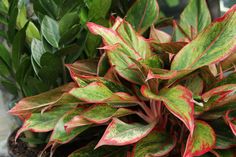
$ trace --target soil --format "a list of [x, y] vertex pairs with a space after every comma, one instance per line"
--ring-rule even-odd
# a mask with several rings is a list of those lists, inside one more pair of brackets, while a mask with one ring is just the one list
[[[10, 157], [37, 157], [40, 152], [44, 149], [45, 145], [43, 146], [37, 146], [36, 148], [28, 147], [27, 143], [24, 142], [20, 140], [17, 140], [17, 143], [15, 143], [15, 137], [17, 130], [10, 135], [10, 136], [8, 140], [8, 149]], [[66, 157], [74, 151], [86, 145], [90, 140], [95, 138], [96, 134], [97, 133], [94, 134], [95, 131], [90, 132], [95, 136], [87, 136], [85, 137], [87, 138], [82, 137], [78, 137], [77, 140], [72, 142], [68, 144], [62, 145], [62, 147], [58, 147], [53, 156], [54, 157]], [[45, 153], [44, 153], [43, 157], [49, 157], [49, 151]]]
[[10, 136], [8, 140], [8, 147], [9, 155], [12, 157], [37, 157], [37, 153], [38, 155], [43, 148], [42, 146], [40, 147], [33, 148], [29, 147], [28, 146], [26, 143], [20, 140], [17, 141], [17, 143], [15, 143], [15, 138], [14, 140], [16, 132], [15, 130]]

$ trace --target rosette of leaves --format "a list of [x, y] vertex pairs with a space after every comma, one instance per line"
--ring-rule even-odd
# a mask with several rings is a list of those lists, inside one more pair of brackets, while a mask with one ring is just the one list
[[[138, 24], [133, 21], [140, 18], [133, 18], [127, 15], [127, 20], [132, 19], [132, 22], [117, 17], [112, 26], [108, 28], [91, 22], [86, 24], [92, 34], [101, 36], [104, 44], [100, 48], [103, 53], [99, 60], [79, 60], [72, 64], [66, 64], [74, 81], [63, 86], [39, 95], [23, 99], [9, 112], [24, 119], [24, 124], [18, 132], [17, 137], [23, 132], [29, 130], [36, 132], [50, 132], [51, 136], [46, 147], [51, 147], [52, 154], [58, 146], [69, 142], [90, 128], [101, 126], [106, 128], [103, 134], [99, 134], [94, 141], [72, 153], [69, 157], [90, 156], [98, 157], [107, 156], [132, 156], [136, 157], [153, 156], [182, 156], [186, 157], [199, 156], [235, 156], [235, 149], [236, 141], [235, 134], [236, 130], [235, 115], [235, 90], [236, 84], [234, 64], [234, 53], [236, 49], [236, 30], [234, 26], [236, 22], [236, 6], [234, 6], [221, 17], [211, 23], [208, 9], [204, 0], [191, 0], [181, 15], [180, 23], [173, 22], [174, 34], [171, 36], [157, 28], [151, 27], [149, 40], [142, 37], [141, 33], [146, 31], [156, 19], [156, 17], [146, 21], [145, 13]], [[158, 6], [155, 0], [140, 6], [138, 0], [128, 13], [132, 13], [145, 7], [153, 8], [152, 12], [158, 11]]]

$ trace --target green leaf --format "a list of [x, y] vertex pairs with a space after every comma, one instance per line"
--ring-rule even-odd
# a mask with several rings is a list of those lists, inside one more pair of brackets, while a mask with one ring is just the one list
[[128, 151], [127, 147], [115, 147], [107, 146], [101, 147], [95, 150], [94, 151], [94, 147], [97, 145], [93, 142], [86, 145], [86, 146], [79, 149], [70, 154], [69, 157], [105, 157], [103, 156], [110, 157], [127, 157], [127, 153]]
[[33, 59], [34, 59], [39, 66], [41, 65], [40, 62], [42, 56], [45, 52], [42, 41], [35, 39], [33, 39], [31, 45], [31, 51]]
[[65, 31], [65, 32], [61, 37], [59, 41], [59, 45], [65, 45], [71, 43], [76, 38], [78, 33], [79, 33], [80, 29], [81, 29], [79, 24], [72, 26], [72, 28], [68, 30]]
[[23, 52], [22, 52], [24, 48], [26, 36], [26, 32], [27, 24], [18, 32], [17, 32], [16, 36], [14, 38], [12, 48], [12, 62], [15, 69], [17, 69], [19, 67], [21, 58]]
[[30, 63], [30, 58], [28, 57], [24, 57], [23, 59], [22, 57], [21, 64], [20, 63], [19, 67], [17, 67], [15, 77], [16, 81], [20, 84], [19, 85], [23, 86], [22, 85], [28, 71], [31, 70]]
[[[51, 87], [44, 83], [43, 81], [38, 79], [37, 77], [33, 77], [31, 76], [27, 73], [25, 77], [22, 86], [21, 84], [23, 92], [25, 96], [31, 96], [48, 91], [50, 88]], [[33, 87], [35, 88], [32, 88]]]
[[74, 54], [78, 52], [79, 52], [79, 48], [81, 48], [76, 44], [73, 44], [66, 46], [63, 48], [62, 48], [55, 53], [61, 56], [66, 56], [70, 54]]
[[163, 101], [168, 110], [182, 121], [186, 126], [189, 130], [192, 135], [194, 128], [194, 112], [192, 99], [192, 92], [186, 88], [182, 86], [179, 85], [174, 87], [166, 89], [162, 89], [157, 95], [151, 92], [146, 86], [142, 86], [141, 91], [142, 95], [150, 99], [152, 99], [158, 101]]
[[65, 129], [65, 124], [71, 120], [74, 117], [80, 114], [83, 110], [79, 108], [73, 110], [68, 112], [65, 114], [60, 118], [55, 126], [50, 138], [49, 142], [54, 142], [62, 144], [68, 143], [70, 141], [78, 135], [84, 131], [90, 127], [88, 125], [84, 126], [78, 127], [74, 129], [68, 133]]
[[8, 0], [2, 0], [0, 3], [0, 13], [7, 14], [8, 12], [9, 3]]
[[73, 96], [77, 98], [81, 101], [83, 101], [87, 103], [136, 103], [139, 101], [134, 97], [129, 95], [129, 94], [121, 92], [114, 93], [106, 86], [103, 83], [99, 82], [93, 82], [88, 85], [84, 87], [80, 88], [76, 88], [72, 89], [69, 93]]
[[147, 125], [140, 124], [138, 123], [128, 124], [123, 122], [118, 119], [114, 118], [113, 120], [108, 126], [104, 134], [95, 148], [97, 148], [103, 145], [110, 145], [121, 146], [130, 144], [138, 142], [141, 139], [148, 135], [152, 130], [155, 127], [156, 123], [154, 122]]
[[42, 34], [45, 38], [53, 47], [58, 48], [59, 46], [60, 35], [58, 22], [47, 16], [45, 16], [42, 21], [41, 26], [41, 28]]
[[16, 84], [11, 81], [7, 80], [1, 80], [0, 82], [1, 84], [7, 91], [16, 96], [18, 95], [18, 90], [16, 85], [14, 85]]
[[[102, 39], [101, 41], [101, 37], [93, 35], [92, 33], [88, 33], [87, 40], [86, 39], [86, 43], [85, 47], [86, 46], [85, 50], [88, 57], [94, 58], [98, 52], [98, 49], [96, 49], [100, 46]], [[97, 19], [96, 21], [93, 21], [97, 24], [98, 24], [108, 27], [109, 25], [109, 21], [105, 19], [101, 18]]]
[[118, 108], [120, 109], [115, 108], [110, 105], [106, 104], [96, 104], [84, 111], [84, 112], [81, 116], [87, 120], [92, 122], [95, 123], [99, 124], [104, 123], [108, 121], [113, 117], [120, 117], [128, 115], [135, 113], [134, 112], [128, 109], [122, 108]]
[[[180, 27], [183, 29], [187, 36], [193, 39], [211, 23], [211, 16], [207, 5], [206, 0], [190, 0], [189, 3], [180, 16]], [[180, 30], [179, 34], [180, 33], [178, 37], [177, 35], [177, 39], [178, 39], [183, 36]]]
[[215, 134], [214, 131], [206, 122], [197, 120], [196, 122], [195, 120], [195, 128], [192, 136], [190, 135], [189, 135], [186, 146], [184, 155], [183, 155], [184, 157], [195, 156], [199, 156], [204, 154], [209, 151], [214, 147], [216, 140]]
[[236, 25], [236, 16], [235, 9], [236, 11], [236, 6], [234, 6], [222, 17], [217, 19], [215, 22], [210, 25], [193, 40], [180, 51], [176, 56], [173, 61], [171, 66], [171, 70], [179, 70], [188, 69], [192, 70], [221, 61], [222, 60], [228, 56], [233, 52], [235, 51], [236, 47], [236, 41], [234, 38], [236, 34], [236, 30], [232, 27], [232, 25]]
[[91, 19], [95, 20], [99, 18], [105, 18], [110, 8], [112, 1], [113, 0], [105, 0], [107, 1], [101, 0], [87, 0], [87, 2], [89, 10], [88, 14], [88, 18]]
[[114, 108], [111, 106], [107, 104], [95, 104], [95, 105], [91, 107], [82, 114], [83, 118], [84, 118], [95, 123], [104, 123], [108, 121], [113, 115], [117, 110], [118, 109]]
[[60, 20], [59, 23], [59, 31], [61, 36], [63, 36], [64, 33], [69, 30], [75, 25], [79, 24], [80, 22], [80, 20], [77, 12], [73, 12], [65, 14]]
[[10, 67], [11, 65], [11, 59], [10, 54], [3, 44], [0, 44], [0, 60], [2, 60], [6, 66]]
[[45, 10], [46, 11], [46, 15], [48, 15], [53, 18], [56, 19], [59, 11], [59, 7], [58, 6], [54, 0], [39, 0], [39, 2], [38, 2], [41, 8]]
[[159, 11], [159, 7], [156, 0], [137, 0], [133, 5], [128, 11], [126, 15], [126, 20], [131, 23], [135, 30], [141, 33], [145, 32], [151, 25], [155, 23], [158, 17]]
[[175, 147], [176, 141], [176, 137], [173, 137], [164, 132], [153, 131], [141, 140], [138, 142], [136, 144], [134, 148], [134, 157], [154, 156], [162, 156], [166, 155]]
[[26, 33], [27, 38], [30, 43], [31, 43], [34, 38], [40, 40], [40, 34], [38, 29], [34, 24], [34, 23], [30, 21], [27, 28]]
[[31, 97], [27, 97], [18, 102], [9, 112], [12, 114], [17, 115], [25, 114], [30, 112], [30, 111], [35, 109], [40, 108], [54, 104], [61, 100], [63, 98], [63, 94], [70, 91], [75, 85], [74, 83], [70, 83], [65, 85], [54, 89]]
[[62, 73], [62, 62], [60, 57], [54, 54], [49, 53], [45, 53], [41, 56], [40, 60], [40, 64], [42, 68], [38, 71], [38, 76], [46, 83], [51, 84], [55, 84], [59, 75]]
[[68, 105], [63, 105], [65, 106], [58, 107], [47, 112], [44, 112], [43, 114], [39, 112], [40, 113], [33, 113], [29, 118], [25, 120], [23, 125], [22, 126], [18, 131], [16, 137], [17, 138], [23, 132], [29, 130], [36, 132], [48, 132], [54, 129], [55, 126], [60, 119], [66, 112], [70, 110], [74, 107], [76, 106], [72, 105], [74, 106]]
[[18, 9], [17, 5], [18, 1], [17, 0], [13, 0], [10, 4], [8, 14], [9, 15], [8, 28], [7, 32], [8, 40], [11, 42], [13, 42], [14, 38], [15, 38], [16, 30], [15, 31], [16, 27], [16, 21], [18, 13]]
[[93, 23], [87, 23], [87, 25], [90, 31], [94, 34], [102, 36], [102, 37], [104, 41], [105, 47], [102, 48], [108, 51], [106, 51], [111, 64], [115, 69], [118, 73], [121, 76], [131, 82], [138, 84], [143, 84], [145, 79], [143, 75], [137, 68], [137, 67], [131, 59], [138, 60], [149, 58], [152, 54], [150, 47], [147, 41], [142, 37], [138, 35], [137, 34], [133, 29], [130, 24], [123, 20], [119, 18], [117, 18], [115, 24], [114, 24], [112, 29], [109, 29]]

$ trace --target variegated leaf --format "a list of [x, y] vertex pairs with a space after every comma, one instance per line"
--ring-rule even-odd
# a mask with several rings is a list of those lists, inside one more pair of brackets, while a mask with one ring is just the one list
[[206, 111], [213, 108], [225, 105], [228, 103], [233, 102], [236, 98], [236, 93], [235, 95], [236, 89], [236, 84], [225, 84], [227, 85], [219, 86], [217, 87], [210, 90], [211, 91], [205, 92], [202, 96], [202, 98], [205, 103], [204, 104], [204, 108], [202, 108], [198, 111]]
[[88, 23], [87, 25], [90, 31], [94, 34], [102, 36], [105, 45], [106, 46], [102, 48], [105, 49], [107, 53], [109, 60], [111, 64], [118, 73], [121, 76], [130, 81], [134, 83], [141, 84], [145, 83], [144, 82], [143, 78], [142, 73], [133, 67], [131, 67], [135, 65], [130, 58], [137, 60], [139, 60], [147, 58], [151, 56], [152, 54], [148, 41], [147, 41], [142, 37], [135, 32], [129, 23], [119, 18], [117, 18], [113, 28], [107, 28], [97, 25], [93, 23]]
[[216, 139], [214, 130], [211, 127], [211, 126], [206, 123], [207, 122], [197, 120], [196, 122], [195, 120], [195, 128], [193, 134], [194, 135], [189, 135], [186, 146], [185, 151], [183, 157], [187, 157], [198, 156], [202, 155], [211, 150], [215, 145]]
[[171, 136], [166, 133], [157, 131], [153, 131], [148, 135], [138, 142], [136, 144], [133, 151], [134, 151], [134, 157], [138, 157], [155, 156], [155, 157], [167, 155], [175, 146], [176, 142], [176, 137]]
[[154, 40], [158, 43], [167, 43], [171, 42], [171, 36], [163, 31], [157, 29], [153, 26], [152, 25], [150, 32], [150, 38]]
[[180, 51], [176, 56], [173, 61], [171, 66], [171, 70], [182, 70], [187, 69], [192, 70], [221, 61], [231, 54], [231, 53], [235, 51], [236, 47], [236, 28], [231, 26], [236, 25], [236, 5], [234, 5], [225, 15], [220, 18], [218, 18], [215, 22], [210, 25], [203, 31], [193, 40]]
[[31, 112], [33, 110], [48, 106], [49, 106], [56, 103], [62, 99], [63, 99], [64, 103], [69, 103], [70, 102], [65, 102], [66, 98], [67, 98], [68, 101], [69, 99], [67, 96], [63, 98], [63, 94], [67, 93], [73, 88], [77, 86], [73, 83], [70, 83], [52, 90], [35, 96], [29, 97], [27, 97], [18, 102], [9, 112], [12, 114], [17, 115], [27, 114]]
[[145, 125], [137, 123], [129, 124], [126, 123], [115, 118], [113, 120], [108, 126], [104, 134], [100, 140], [96, 147], [97, 148], [103, 145], [110, 145], [121, 146], [131, 144], [136, 142], [148, 135], [152, 130], [155, 126], [156, 123], [155, 122]]
[[172, 88], [166, 89], [161, 90], [157, 95], [151, 92], [146, 86], [142, 86], [141, 91], [141, 92], [145, 97], [158, 101], [163, 101], [168, 110], [182, 121], [186, 126], [189, 130], [192, 135], [194, 128], [194, 113], [193, 104], [192, 100], [193, 100], [191, 91], [190, 91], [186, 88], [182, 86], [177, 86]]
[[74, 129], [68, 133], [65, 129], [65, 124], [71, 120], [74, 117], [80, 114], [81, 114], [82, 111], [83, 113], [83, 109], [77, 108], [78, 109], [74, 109], [68, 112], [61, 117], [60, 118], [54, 128], [50, 138], [49, 143], [51, 142], [55, 142], [58, 143], [63, 144], [67, 143], [77, 136], [77, 135], [81, 133], [90, 127], [90, 125], [86, 125], [79, 127], [78, 127]]
[[115, 108], [110, 105], [106, 104], [96, 104], [84, 111], [84, 112], [81, 116], [91, 122], [99, 124], [104, 123], [108, 121], [113, 117], [119, 117], [129, 115], [134, 113], [133, 111], [123, 108], [118, 108], [120, 109]]
[[84, 87], [72, 89], [69, 93], [73, 96], [82, 101], [86, 103], [135, 103], [139, 101], [133, 96], [130, 96], [129, 94], [121, 92], [118, 92], [114, 93], [107, 87], [102, 83], [98, 82], [93, 82], [88, 85]]
[[183, 29], [184, 33], [180, 31], [180, 30], [176, 32], [177, 38], [178, 39], [182, 37], [188, 36], [190, 39], [194, 39], [199, 32], [200, 32], [211, 23], [211, 18], [206, 1], [207, 0], [190, 0], [189, 3], [180, 16], [180, 27]]
[[76, 107], [73, 105], [65, 105], [56, 108], [44, 113], [43, 114], [39, 112], [31, 114], [31, 116], [24, 121], [24, 123], [17, 133], [16, 138], [23, 132], [29, 130], [35, 132], [48, 132], [54, 129], [55, 126], [61, 117], [67, 112]]

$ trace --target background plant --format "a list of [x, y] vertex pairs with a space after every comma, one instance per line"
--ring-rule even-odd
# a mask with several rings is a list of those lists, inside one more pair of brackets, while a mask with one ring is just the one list
[[[74, 152], [70, 156], [124, 156], [183, 156], [187, 157], [194, 156], [223, 156], [227, 155], [234, 156], [235, 135], [235, 84], [234, 53], [236, 48], [235, 38], [236, 30], [232, 26], [236, 24], [235, 5], [223, 16], [211, 23], [209, 11], [204, 0], [197, 1], [191, 0], [181, 15], [180, 22], [173, 21], [173, 36], [171, 36], [151, 25], [157, 22], [159, 8], [155, 0], [140, 0], [135, 2], [126, 14], [126, 21], [118, 17], [109, 28], [90, 22], [86, 24], [90, 32], [103, 38], [103, 45], [99, 47], [103, 53], [99, 60], [81, 60], [67, 66], [74, 81], [48, 92], [21, 100], [10, 112], [26, 120], [17, 134], [17, 138], [23, 132], [29, 130], [37, 132], [52, 132], [46, 148], [51, 147], [52, 154], [58, 145], [67, 143], [89, 128], [108, 125], [102, 136], [98, 135], [99, 142], [95, 141]], [[140, 35], [148, 33], [150, 28], [150, 36], [148, 40]], [[121, 146], [114, 148], [110, 146]]]

